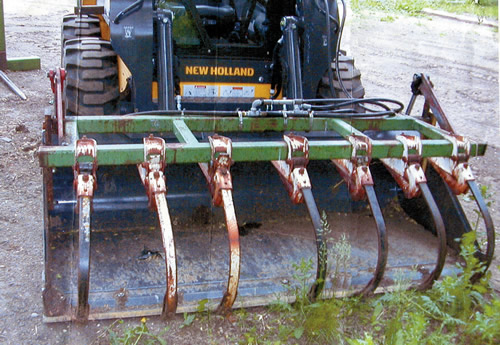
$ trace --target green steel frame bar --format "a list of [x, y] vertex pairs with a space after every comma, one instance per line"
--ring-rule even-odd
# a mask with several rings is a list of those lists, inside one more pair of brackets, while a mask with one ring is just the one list
[[[351, 144], [345, 139], [351, 134], [363, 135], [361, 131], [370, 130], [387, 131], [391, 130], [408, 131], [417, 131], [424, 135], [422, 157], [451, 156], [452, 144], [445, 137], [440, 129], [406, 116], [396, 116], [392, 118], [376, 119], [355, 119], [349, 121], [327, 118], [289, 118], [286, 124], [283, 118], [244, 118], [242, 124], [238, 118], [226, 117], [211, 117], [135, 116], [83, 116], [66, 119], [66, 132], [70, 137], [68, 146], [41, 146], [40, 151], [40, 166], [45, 167], [71, 167], [74, 163], [74, 144], [75, 138], [96, 133], [173, 133], [179, 142], [166, 144], [166, 164], [210, 162], [210, 147], [208, 143], [199, 143], [193, 132], [213, 132], [222, 133], [226, 132], [303, 131], [331, 131], [345, 138], [339, 139], [332, 136], [332, 140], [309, 140], [309, 159], [314, 160], [323, 160], [349, 158], [352, 151]], [[288, 153], [285, 141], [251, 141], [245, 142], [233, 141], [233, 157], [234, 162], [245, 161], [267, 161], [284, 159]], [[118, 165], [137, 164], [143, 162], [143, 144], [98, 145], [98, 165]], [[372, 158], [402, 157], [403, 146], [398, 140], [372, 140]], [[484, 155], [486, 145], [473, 143], [471, 156]]]

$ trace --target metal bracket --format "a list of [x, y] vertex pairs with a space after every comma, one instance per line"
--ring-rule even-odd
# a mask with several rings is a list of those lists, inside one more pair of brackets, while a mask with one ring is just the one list
[[222, 199], [222, 190], [232, 190], [232, 179], [230, 173], [230, 167], [233, 163], [231, 158], [232, 152], [232, 143], [229, 138], [217, 135], [208, 137], [211, 149], [211, 161], [208, 169], [208, 173], [210, 178], [210, 189], [212, 193], [214, 206], [223, 206]]
[[415, 74], [411, 85], [412, 95], [406, 111], [406, 115], [410, 115], [413, 106], [418, 95], [423, 95], [425, 99], [423, 110], [422, 117], [427, 120], [434, 117], [441, 128], [451, 133], [455, 133], [445, 114], [433, 90], [433, 85], [428, 76], [421, 74]]
[[90, 139], [85, 136], [76, 141], [75, 156], [74, 174], [75, 178], [74, 183], [77, 199], [84, 196], [87, 197], [92, 198], [97, 185], [96, 170], [97, 172], [97, 144], [94, 139]]
[[422, 183], [426, 183], [427, 181], [423, 170], [420, 164], [422, 151], [422, 143], [419, 137], [406, 135], [402, 134], [395, 138], [403, 144], [403, 153], [402, 158], [387, 158], [381, 159], [384, 164], [389, 170], [391, 174], [395, 179], [402, 189], [406, 198], [413, 198], [419, 196], [421, 192], [419, 186]]
[[167, 191], [165, 178], [163, 172], [166, 166], [165, 161], [165, 141], [161, 138], [154, 137], [151, 135], [144, 139], [144, 162], [138, 166], [141, 179], [146, 189], [150, 207], [154, 209], [157, 207], [155, 200], [155, 196], [160, 193], [166, 193]]
[[467, 192], [469, 188], [468, 182], [475, 180], [469, 165], [468, 166], [468, 161], [470, 154], [470, 141], [464, 137], [456, 135], [445, 135], [446, 139], [450, 141], [453, 146], [452, 155], [449, 157], [431, 157], [429, 160], [435, 169], [456, 195], [459, 195]]
[[351, 159], [335, 159], [331, 161], [336, 165], [339, 172], [346, 182], [352, 199], [356, 201], [365, 199], [366, 197], [364, 186], [370, 185], [373, 186], [374, 182], [369, 168], [369, 164], [371, 161], [372, 146], [371, 141], [367, 136], [354, 134], [347, 137], [352, 146], [352, 150]]
[[50, 80], [52, 92], [54, 93], [55, 116], [57, 120], [57, 130], [59, 142], [60, 146], [63, 141], [65, 134], [64, 124], [65, 114], [65, 110], [63, 98], [63, 94], [64, 86], [66, 75], [66, 71], [62, 68], [58, 68], [56, 71], [52, 70], [49, 71], [48, 76]]
[[309, 146], [307, 138], [292, 134], [288, 134], [283, 137], [288, 149], [287, 157], [285, 161], [271, 161], [277, 170], [293, 202], [296, 204], [304, 202], [302, 191], [305, 188], [311, 188], [310, 180], [306, 168], [309, 161]]

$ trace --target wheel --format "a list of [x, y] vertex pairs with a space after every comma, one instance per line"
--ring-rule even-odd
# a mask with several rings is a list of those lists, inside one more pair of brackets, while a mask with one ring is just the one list
[[82, 39], [75, 39], [67, 41], [64, 48], [63, 65], [66, 71], [65, 96], [66, 115], [109, 115], [118, 113], [119, 90], [117, 61], [117, 57], [109, 41], [102, 40], [97, 38], [84, 38]]
[[67, 41], [72, 39], [90, 37], [100, 38], [101, 34], [99, 19], [97, 16], [89, 15], [82, 15], [68, 14], [63, 17], [61, 32], [61, 59], [64, 52], [64, 46]]
[[99, 19], [97, 16], [89, 15], [82, 15], [68, 14], [63, 17], [63, 20], [61, 34], [61, 43], [63, 48], [66, 41], [77, 38], [90, 37], [94, 37], [99, 38], [101, 34], [101, 31], [99, 23]]
[[[340, 77], [345, 88], [353, 98], [363, 98], [365, 94], [365, 91], [361, 81], [361, 72], [355, 67], [353, 58], [339, 53], [339, 61]], [[337, 73], [335, 68], [335, 64], [332, 64], [333, 76], [334, 80], [333, 81], [334, 88], [336, 95], [332, 95], [330, 90], [328, 72], [325, 73], [320, 82], [318, 88], [318, 97], [323, 98], [348, 98], [350, 97], [344, 91], [338, 79]]]

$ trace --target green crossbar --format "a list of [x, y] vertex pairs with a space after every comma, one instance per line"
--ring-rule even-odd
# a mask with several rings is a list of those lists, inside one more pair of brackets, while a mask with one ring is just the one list
[[[166, 144], [166, 164], [209, 162], [211, 156], [210, 147], [207, 142], [199, 142], [194, 133], [201, 132], [227, 134], [240, 132], [253, 133], [269, 131], [281, 132], [288, 131], [300, 132], [321, 131], [330, 132], [332, 137], [321, 140], [309, 140], [309, 156], [311, 160], [347, 159], [351, 157], [352, 145], [346, 138], [351, 134], [363, 135], [364, 131], [373, 130], [378, 132], [395, 130], [408, 133], [417, 132], [422, 135], [422, 157], [450, 156], [452, 152], [452, 145], [441, 130], [422, 121], [406, 116], [397, 116], [381, 119], [358, 119], [346, 120], [327, 118], [290, 118], [286, 120], [282, 118], [247, 118], [194, 116], [186, 117], [174, 116], [128, 115], [123, 116], [81, 116], [74, 118], [66, 117], [66, 131], [71, 137], [76, 138], [97, 133], [138, 133], [162, 135], [173, 133], [179, 142]], [[236, 162], [283, 160], [287, 155], [287, 147], [284, 141], [233, 141], [232, 159]], [[144, 159], [144, 148], [142, 144], [108, 144], [97, 146], [97, 159], [99, 165], [124, 165], [141, 163]], [[41, 146], [40, 151], [40, 166], [45, 167], [71, 167], [74, 163], [74, 142], [66, 146]], [[403, 153], [403, 144], [396, 140], [372, 140], [372, 158], [400, 158]], [[471, 156], [484, 155], [486, 145], [474, 143], [471, 146]]]

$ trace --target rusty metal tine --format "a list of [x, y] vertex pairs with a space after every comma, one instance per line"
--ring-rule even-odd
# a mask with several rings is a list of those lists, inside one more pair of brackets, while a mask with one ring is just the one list
[[472, 282], [474, 282], [481, 278], [487, 270], [491, 263], [493, 258], [494, 253], [495, 241], [495, 236], [494, 225], [492, 219], [485, 202], [477, 185], [474, 180], [469, 180], [468, 183], [470, 189], [475, 199], [483, 218], [485, 224], [487, 237], [487, 244], [486, 253], [481, 253], [481, 260], [484, 264], [483, 271], [474, 275], [471, 279]]
[[327, 249], [323, 231], [323, 225], [321, 219], [311, 188], [303, 188], [301, 190], [315, 231], [315, 236], [317, 251], [317, 266], [316, 279], [309, 291], [309, 298], [312, 302], [319, 296], [324, 286], [326, 275], [328, 258], [327, 257]]
[[88, 319], [89, 311], [89, 306], [88, 302], [89, 290], [90, 262], [90, 251], [91, 221], [91, 198], [87, 196], [81, 196], [79, 202], [79, 238], [78, 261], [78, 298], [76, 314], [77, 321], [85, 321]]
[[165, 148], [165, 144], [164, 139], [151, 135], [144, 139], [144, 163], [138, 165], [139, 175], [146, 189], [150, 207], [157, 211], [162, 237], [162, 242], [164, 250], [166, 273], [166, 289], [163, 301], [162, 312], [161, 316], [165, 318], [176, 312], [178, 299], [177, 290], [177, 267], [175, 245], [171, 220], [166, 199], [167, 187], [163, 171], [165, 168], [165, 160], [164, 156]]
[[155, 201], [158, 214], [161, 231], [164, 250], [166, 269], [166, 290], [163, 302], [162, 313], [162, 317], [166, 317], [176, 312], [178, 299], [177, 290], [177, 269], [175, 245], [171, 221], [166, 200], [165, 193], [159, 193], [155, 195]]
[[223, 205], [228, 233], [229, 245], [229, 275], [226, 292], [225, 292], [217, 312], [225, 313], [229, 312], [231, 309], [237, 296], [240, 272], [240, 264], [241, 256], [240, 249], [239, 232], [231, 190], [225, 189], [221, 190]]
[[364, 185], [365, 192], [376, 224], [378, 243], [378, 253], [376, 269], [372, 278], [359, 294], [366, 295], [374, 291], [382, 280], [387, 262], [388, 254], [388, 242], [385, 222], [377, 198], [373, 185]]
[[420, 284], [417, 288], [419, 290], [424, 290], [431, 287], [436, 279], [438, 279], [444, 266], [446, 258], [447, 252], [446, 235], [444, 223], [441, 215], [433, 197], [427, 185], [428, 184], [424, 182], [419, 184], [419, 186], [425, 201], [426, 202], [431, 213], [435, 224], [435, 227], [439, 243], [438, 251], [438, 255], [436, 265], [434, 269]]

